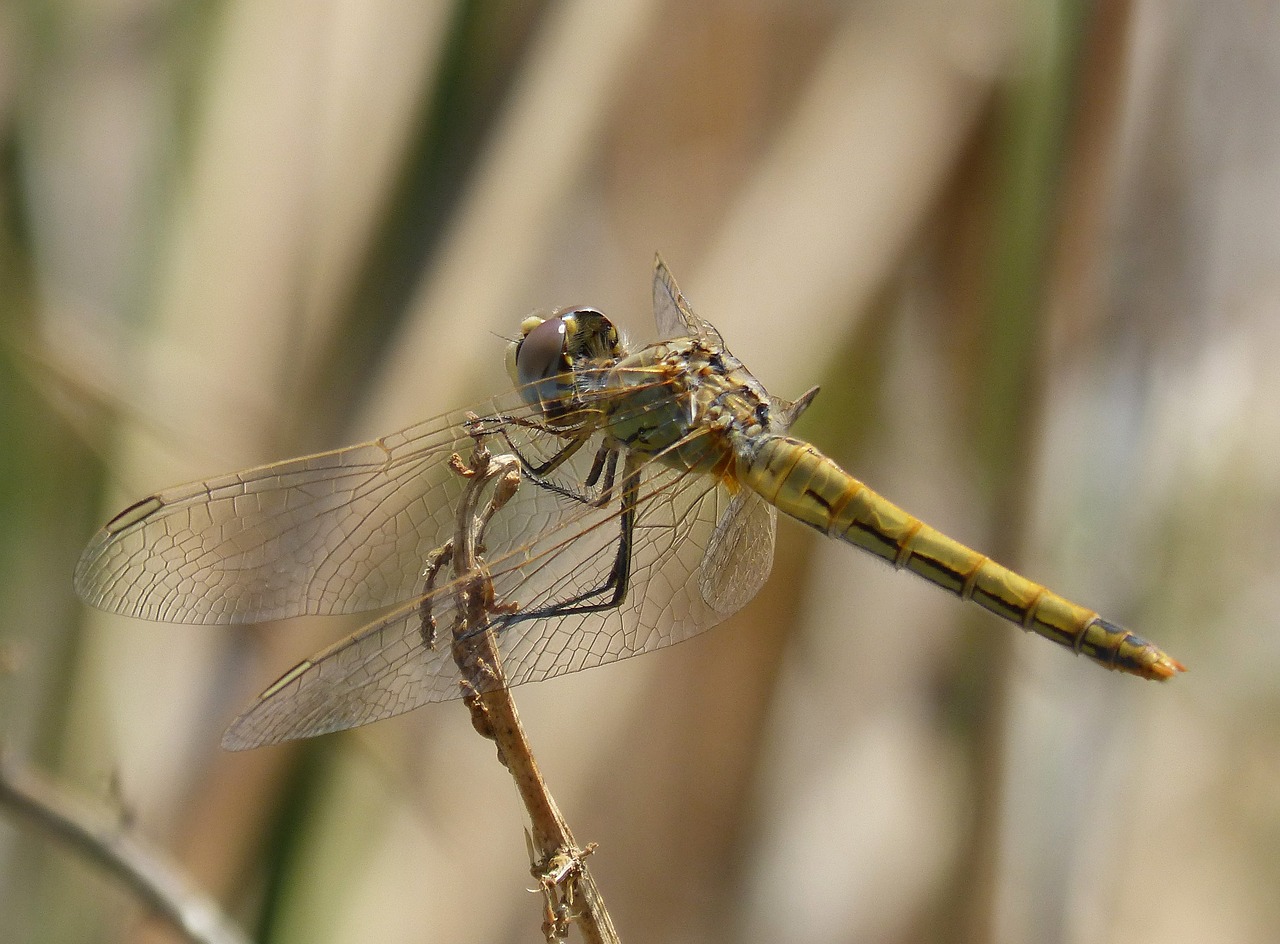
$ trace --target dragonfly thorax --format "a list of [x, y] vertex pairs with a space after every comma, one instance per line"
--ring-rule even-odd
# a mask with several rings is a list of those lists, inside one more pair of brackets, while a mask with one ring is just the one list
[[755, 377], [727, 350], [696, 337], [657, 342], [618, 362], [614, 386], [633, 388], [626, 398], [630, 407], [608, 423], [610, 435], [627, 448], [677, 468], [732, 477], [739, 455], [750, 451], [762, 437], [785, 433], [789, 420]]

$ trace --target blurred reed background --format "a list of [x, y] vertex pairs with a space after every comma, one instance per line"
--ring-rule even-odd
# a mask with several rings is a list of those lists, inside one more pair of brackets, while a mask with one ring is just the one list
[[[166, 485], [381, 434], [503, 388], [503, 341], [531, 308], [591, 302], [646, 340], [652, 253], [660, 249], [693, 302], [776, 395], [825, 386], [798, 431], [925, 520], [1157, 640], [1192, 670], [1164, 687], [1110, 674], [789, 522], [780, 522], [777, 571], [756, 602], [725, 627], [661, 654], [518, 690], [517, 697], [549, 782], [581, 840], [601, 844], [591, 863], [625, 940], [658, 942], [1271, 942], [1280, 938], [1280, 476], [1280, 55], [1280, 6], [1243, 2], [613, 2], [400, 3], [387, 0], [100, 1], [12, 3], [0, 8], [0, 360], [0, 733], [6, 753], [119, 811], [122, 827], [169, 851], [262, 942], [486, 942], [539, 939], [518, 803], [505, 775], [456, 702], [304, 744], [231, 755], [218, 749], [221, 728], [281, 671], [350, 627], [321, 619], [238, 629], [147, 624], [86, 611], [70, 590], [73, 563], [92, 531], [123, 505]], [[39, 834], [0, 824], [0, 940], [44, 942], [167, 940], [167, 931], [104, 875]]]

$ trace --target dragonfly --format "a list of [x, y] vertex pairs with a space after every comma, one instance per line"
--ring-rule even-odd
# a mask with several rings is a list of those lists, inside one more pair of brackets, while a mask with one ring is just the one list
[[519, 460], [519, 485], [483, 533], [486, 576], [497, 606], [491, 625], [508, 685], [536, 681], [645, 653], [689, 639], [734, 614], [756, 595], [771, 570], [778, 510], [1106, 667], [1159, 681], [1185, 670], [1154, 644], [933, 529], [865, 485], [791, 430], [818, 388], [791, 402], [772, 396], [728, 350], [719, 331], [691, 308], [659, 256], [653, 277], [653, 304], [659, 339], [632, 352], [604, 313], [582, 306], [528, 317], [506, 353], [513, 390], [468, 410], [449, 412], [371, 442], [253, 468], [159, 492], [122, 510], [93, 537], [76, 568], [75, 586], [86, 603], [117, 614], [176, 623], [248, 623], [306, 615], [374, 613], [365, 627], [296, 666], [271, 685], [227, 730], [222, 744], [233, 751], [348, 729], [463, 694], [458, 666], [433, 627], [457, 613], [458, 589], [430, 563], [449, 542], [466, 481], [456, 473], [457, 457], [476, 444]]

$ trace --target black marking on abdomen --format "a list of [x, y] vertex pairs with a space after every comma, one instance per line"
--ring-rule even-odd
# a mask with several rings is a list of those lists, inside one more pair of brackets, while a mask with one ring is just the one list
[[951, 567], [941, 561], [927, 556], [914, 550], [904, 564], [905, 568], [927, 579], [946, 590], [960, 596], [964, 586], [964, 578]]
[[1025, 621], [1026, 609], [987, 591], [979, 586], [975, 586], [972, 596], [972, 600], [987, 609], [1015, 623], [1021, 624]]
[[[851, 530], [856, 529], [871, 539], [871, 541], [864, 543], [853, 541], [857, 545], [887, 560], [892, 561], [896, 558], [899, 548], [897, 543], [888, 538], [871, 525], [859, 520], [854, 520], [845, 533], [846, 538]], [[874, 545], [883, 545], [884, 551], [879, 551]]]
[[809, 488], [805, 488], [804, 495], [816, 501], [827, 513], [831, 513], [833, 507], [831, 503], [825, 499], [825, 497]]

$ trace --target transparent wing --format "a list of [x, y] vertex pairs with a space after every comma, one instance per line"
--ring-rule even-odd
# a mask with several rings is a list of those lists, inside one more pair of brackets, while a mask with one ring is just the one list
[[741, 488], [733, 498], [711, 537], [699, 569], [701, 595], [717, 612], [727, 616], [739, 610], [757, 594], [772, 568], [776, 529], [776, 509], [754, 492]]
[[[526, 619], [521, 615], [544, 610], [606, 584], [616, 556], [622, 528], [619, 507], [593, 508], [580, 504], [524, 547], [486, 558], [498, 603], [518, 606], [517, 616], [498, 619], [497, 637], [507, 679], [512, 685], [573, 672], [674, 644], [712, 627], [747, 602], [764, 582], [772, 556], [775, 520], [770, 505], [741, 490], [733, 499], [712, 475], [691, 475], [652, 461], [644, 466], [631, 552], [631, 577], [625, 599], [614, 609]], [[451, 653], [450, 627], [455, 613], [453, 589], [445, 585], [428, 596], [437, 628], [432, 647], [422, 627], [422, 600], [411, 602], [295, 668], [274, 685], [228, 730], [223, 743], [230, 749], [243, 749], [362, 725], [460, 694], [459, 675]], [[514, 507], [509, 503], [491, 521], [489, 536]], [[517, 492], [546, 493], [526, 479]]]
[[[464, 484], [447, 466], [450, 455], [472, 449], [467, 412], [457, 410], [368, 443], [281, 462], [165, 490], [128, 508], [95, 535], [78, 564], [74, 585], [85, 602], [114, 613], [169, 622], [252, 622], [300, 615], [362, 612], [408, 600], [422, 592], [421, 570], [426, 555], [450, 537], [457, 500]], [[514, 392], [469, 411], [484, 416], [495, 450], [518, 451], [532, 462], [546, 462], [570, 442], [537, 422], [537, 411]], [[507, 513], [490, 531], [490, 546], [503, 551], [526, 544], [564, 515], [566, 502], [558, 495], [522, 488]], [[583, 447], [551, 477], [569, 487], [585, 480], [597, 446]], [[621, 418], [627, 408], [609, 402], [609, 391], [600, 390], [597, 404]]]
[[654, 313], [660, 338], [697, 337], [721, 348], [725, 347], [723, 339], [716, 328], [694, 312], [681, 293], [673, 277], [660, 256], [656, 256], [653, 284], [653, 299]]

